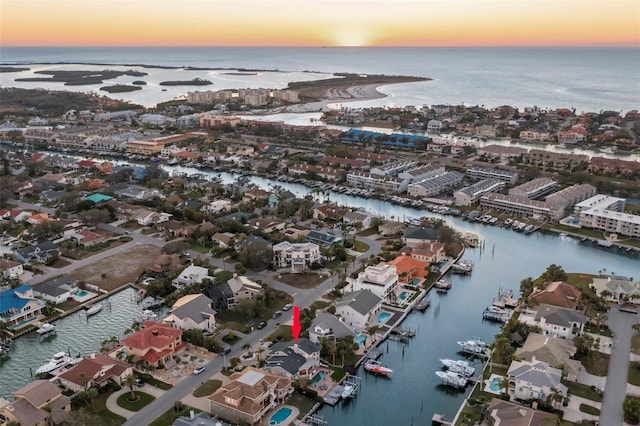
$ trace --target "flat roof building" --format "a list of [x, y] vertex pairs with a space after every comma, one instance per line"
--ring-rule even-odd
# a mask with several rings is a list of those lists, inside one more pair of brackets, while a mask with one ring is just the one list
[[506, 182], [495, 179], [484, 179], [464, 188], [461, 189], [454, 192], [454, 204], [460, 206], [469, 206], [478, 202], [483, 194], [490, 192], [495, 192], [501, 190], [506, 186]]
[[541, 177], [530, 181], [510, 189], [509, 191], [509, 195], [523, 197], [534, 200], [542, 197], [553, 192], [557, 186], [557, 182], [549, 178]]
[[502, 211], [514, 215], [528, 217], [536, 217], [555, 222], [562, 218], [564, 214], [564, 209], [559, 206], [541, 201], [532, 200], [522, 197], [493, 193], [489, 193], [482, 196], [480, 200], [480, 204], [481, 208], [488, 210], [492, 209]]
[[420, 197], [431, 197], [454, 188], [458, 186], [463, 181], [463, 174], [458, 172], [445, 172], [445, 173], [414, 183], [408, 185], [407, 190], [409, 195]]
[[579, 216], [580, 226], [595, 229], [600, 229], [604, 231], [635, 238], [640, 238], [640, 216], [606, 209], [596, 208], [581, 211]]
[[467, 178], [476, 180], [489, 179], [495, 179], [508, 183], [506, 184], [514, 185], [517, 181], [519, 176], [517, 172], [506, 170], [474, 166], [467, 168], [466, 173]]

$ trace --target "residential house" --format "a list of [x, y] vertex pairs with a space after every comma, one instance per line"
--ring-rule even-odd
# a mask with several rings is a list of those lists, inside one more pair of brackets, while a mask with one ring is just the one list
[[210, 214], [215, 214], [219, 213], [223, 211], [229, 211], [231, 208], [231, 201], [226, 199], [218, 199], [220, 200], [215, 200], [208, 203], [201, 207], [201, 211]]
[[24, 273], [23, 267], [21, 263], [11, 260], [3, 258], [0, 258], [0, 272], [3, 278], [7, 279], [16, 278], [20, 276], [20, 275]]
[[564, 368], [568, 378], [573, 381], [577, 381], [577, 377], [581, 369], [581, 361], [572, 359], [576, 352], [576, 348], [571, 340], [559, 338], [532, 332], [528, 336], [522, 347], [516, 350], [516, 359], [530, 361], [537, 360], [546, 362], [550, 365], [559, 368]]
[[309, 231], [292, 227], [288, 227], [290, 228], [285, 228], [281, 233], [293, 240], [305, 239], [304, 238]]
[[217, 418], [213, 418], [206, 413], [202, 412], [195, 413], [192, 409], [189, 416], [183, 416], [177, 417], [174, 421], [171, 426], [231, 426], [230, 424], [222, 421]]
[[12, 289], [0, 290], [0, 321], [11, 325], [24, 322], [36, 318], [42, 314], [42, 310], [45, 306], [45, 302], [35, 298], [32, 287], [27, 285], [22, 285]]
[[387, 262], [387, 264], [394, 266], [398, 275], [398, 282], [402, 284], [408, 284], [412, 283], [414, 278], [421, 279], [427, 277], [429, 270], [429, 263], [417, 260], [408, 255], [402, 253], [391, 261]]
[[359, 222], [362, 226], [361, 229], [369, 229], [372, 225], [372, 220], [378, 216], [364, 211], [349, 211], [342, 216], [342, 220], [345, 224], [350, 225], [354, 225]]
[[[412, 248], [409, 249], [411, 250], [410, 254], [413, 259], [434, 264], [442, 262], [446, 259], [445, 244], [438, 242], [424, 242], [416, 245]], [[405, 250], [404, 247], [401, 252]]]
[[320, 363], [319, 359], [320, 355], [321, 345], [305, 338], [300, 338], [295, 343], [292, 341], [285, 341], [277, 342], [270, 347], [269, 354], [266, 356], [264, 369], [268, 372], [294, 380], [299, 379], [310, 379], [316, 374], [316, 368]]
[[37, 297], [39, 297], [47, 301], [57, 304], [64, 302], [71, 298], [72, 298], [72, 293], [76, 291], [76, 281], [65, 277], [58, 277], [40, 284], [33, 286], [33, 294]]
[[253, 219], [247, 223], [250, 226], [265, 233], [269, 233], [283, 230], [285, 228], [286, 222], [283, 220], [272, 218], [256, 218], [258, 219]]
[[574, 287], [562, 281], [556, 281], [554, 282], [546, 282], [544, 288], [535, 289], [528, 298], [528, 301], [534, 306], [538, 306], [544, 303], [547, 304], [572, 309], [576, 309], [577, 302], [581, 295], [580, 291]]
[[326, 233], [314, 230], [311, 230], [306, 234], [305, 239], [313, 243], [324, 245], [342, 244], [343, 240], [342, 238], [330, 233]]
[[381, 309], [383, 300], [371, 291], [367, 289], [352, 292], [345, 295], [335, 301], [336, 315], [340, 317], [345, 324], [354, 329], [359, 330], [366, 330], [369, 324], [375, 322], [376, 316]]
[[405, 224], [401, 222], [391, 221], [386, 221], [378, 226], [378, 233], [383, 236], [389, 236], [398, 235], [404, 232]]
[[603, 297], [607, 300], [618, 303], [627, 300], [637, 303], [640, 299], [640, 281], [634, 283], [631, 278], [619, 276], [609, 276], [605, 278], [593, 278], [590, 286], [599, 296]]
[[369, 290], [385, 301], [393, 301], [395, 296], [396, 289], [398, 288], [398, 274], [395, 266], [383, 263], [373, 266], [369, 266], [363, 271], [358, 274], [357, 278], [347, 278], [348, 287], [350, 291]]
[[153, 263], [149, 264], [145, 269], [146, 272], [156, 276], [164, 276], [172, 272], [176, 272], [182, 269], [183, 264], [180, 259], [180, 255], [178, 254], [166, 255], [168, 254], [161, 254], [154, 259]]
[[329, 219], [335, 221], [340, 221], [348, 211], [346, 208], [338, 206], [334, 204], [323, 204], [313, 209], [313, 218], [317, 220], [324, 220]]
[[28, 246], [17, 250], [14, 253], [18, 261], [25, 263], [30, 261], [34, 261], [42, 263], [48, 263], [53, 257], [58, 255], [59, 251], [59, 245], [50, 241], [45, 241], [45, 242], [35, 245]]
[[560, 393], [563, 397], [567, 397], [567, 387], [561, 383], [563, 373], [561, 369], [552, 367], [548, 363], [534, 359], [533, 357], [532, 361], [513, 361], [510, 366], [507, 372], [508, 380], [508, 391], [513, 398], [524, 400], [538, 399], [544, 402], [554, 391]]
[[86, 247], [90, 247], [107, 241], [110, 238], [104, 235], [87, 229], [83, 229], [69, 234], [70, 239], [74, 240], [76, 244]]
[[71, 402], [70, 398], [62, 394], [62, 389], [53, 383], [47, 380], [35, 380], [13, 392], [13, 401], [7, 401], [0, 398], [0, 424], [6, 425], [12, 422], [24, 426], [46, 426], [52, 424], [58, 425], [63, 423], [66, 419], [68, 414], [71, 410]]
[[316, 317], [313, 321], [309, 330], [309, 338], [312, 342], [317, 343], [319, 342], [321, 338], [327, 338], [339, 340], [349, 335], [355, 336], [356, 332], [335, 316], [329, 313], [323, 312], [317, 312]]
[[426, 242], [433, 242], [438, 241], [439, 235], [438, 230], [434, 228], [416, 227], [411, 227], [406, 230], [402, 238], [403, 243], [409, 247], [413, 247], [421, 243]]
[[503, 400], [494, 397], [490, 402], [487, 411], [490, 418], [490, 424], [497, 426], [541, 426], [554, 424], [553, 419], [558, 417], [551, 413], [533, 409], [528, 406]]
[[136, 358], [145, 362], [154, 367], [167, 366], [167, 364], [172, 362], [173, 355], [181, 352], [185, 349], [186, 345], [182, 340], [182, 331], [165, 324], [152, 321], [144, 321], [142, 329], [130, 335], [125, 337], [120, 341], [125, 356], [132, 355]]
[[125, 379], [128, 375], [133, 374], [133, 367], [125, 362], [115, 359], [100, 353], [92, 353], [91, 355], [83, 359], [76, 365], [60, 374], [58, 378], [61, 385], [75, 392], [83, 391], [88, 388], [95, 387], [102, 388], [111, 383], [121, 386], [125, 386]]
[[189, 286], [197, 283], [201, 283], [203, 279], [207, 278], [212, 281], [215, 279], [209, 275], [209, 270], [206, 268], [198, 266], [191, 264], [182, 271], [172, 282], [172, 283], [177, 289], [181, 289], [187, 286]]
[[226, 305], [227, 309], [233, 309], [243, 300], [255, 300], [259, 296], [264, 294], [264, 290], [262, 286], [245, 276], [234, 274], [233, 278], [227, 281], [226, 285], [228, 286], [231, 292], [231, 297], [227, 298], [225, 305]]
[[175, 302], [172, 307], [169, 315], [162, 321], [182, 330], [194, 329], [205, 330], [212, 330], [216, 328], [216, 320], [215, 318], [216, 312], [212, 307], [212, 300], [203, 294], [191, 294], [182, 297]]
[[274, 374], [252, 367], [248, 367], [240, 372], [234, 373], [229, 377], [229, 381], [225, 383], [208, 398], [211, 413], [226, 419], [231, 419], [235, 422], [240, 422], [253, 425], [261, 421], [262, 417], [269, 411], [285, 401], [294, 391], [291, 379]]
[[134, 213], [133, 219], [139, 224], [143, 226], [148, 226], [168, 221], [172, 215], [167, 213], [161, 212], [160, 213], [154, 212], [144, 209], [140, 209]]
[[216, 233], [212, 235], [212, 240], [214, 244], [223, 249], [230, 248], [233, 246], [233, 239], [235, 235], [229, 232], [223, 233]]
[[572, 309], [563, 308], [546, 304], [541, 304], [534, 319], [536, 325], [540, 327], [545, 334], [556, 337], [567, 338], [571, 338], [575, 335], [583, 331], [586, 320], [585, 316], [581, 313]]
[[167, 236], [172, 237], [189, 237], [192, 233], [192, 227], [188, 226], [181, 222], [171, 219], [164, 222], [156, 224], [156, 228], [161, 231]]
[[277, 194], [270, 194], [268, 198], [268, 203], [269, 207], [273, 209], [277, 207], [280, 202], [291, 202], [296, 200], [296, 196], [289, 191], [283, 191]]
[[310, 265], [321, 261], [320, 247], [316, 244], [312, 243], [290, 243], [286, 241], [273, 246], [273, 262], [275, 268], [280, 268], [291, 267], [291, 272], [299, 272], [304, 271]]
[[249, 189], [244, 192], [242, 201], [245, 202], [251, 201], [253, 200], [264, 199], [268, 198], [270, 194], [268, 191], [260, 189]]

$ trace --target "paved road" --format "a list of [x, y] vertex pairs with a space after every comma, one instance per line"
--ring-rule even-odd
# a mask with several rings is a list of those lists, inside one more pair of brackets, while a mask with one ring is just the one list
[[600, 417], [600, 425], [623, 425], [623, 411], [622, 406], [627, 390], [628, 369], [629, 363], [631, 344], [631, 338], [633, 334], [632, 325], [636, 323], [640, 322], [640, 319], [637, 314], [632, 314], [619, 311], [619, 306], [613, 306], [608, 313], [608, 319], [606, 323], [614, 334], [611, 352]]
[[[243, 353], [242, 347], [247, 343], [253, 346], [270, 335], [274, 329], [274, 321], [270, 321], [263, 330], [255, 330], [240, 340], [232, 347], [232, 352], [225, 357], [218, 357], [206, 364], [205, 372], [198, 376], [191, 376], [186, 378], [164, 394], [130, 418], [124, 425], [129, 426], [135, 426], [150, 423], [174, 405], [175, 402], [181, 400], [203, 382], [208, 380], [221, 370], [227, 360], [233, 357], [238, 357]], [[311, 304], [332, 288], [332, 282], [331, 277], [312, 289], [300, 290], [275, 280], [265, 273], [249, 273], [246, 275], [253, 279], [260, 279], [274, 288], [284, 291], [292, 295], [296, 306], [305, 307]], [[374, 239], [359, 237], [359, 240], [369, 244], [369, 249], [360, 256], [368, 258], [371, 254], [380, 252], [380, 243]], [[213, 266], [223, 268], [222, 260], [206, 255], [199, 255], [209, 260]], [[277, 321], [283, 324], [290, 322], [292, 318], [292, 310], [284, 313]], [[357, 261], [349, 265], [348, 272], [352, 272], [362, 265]], [[193, 257], [198, 254], [192, 252]]]

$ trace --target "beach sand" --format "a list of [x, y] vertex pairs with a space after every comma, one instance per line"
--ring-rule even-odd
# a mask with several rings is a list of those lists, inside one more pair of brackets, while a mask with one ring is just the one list
[[377, 90], [379, 84], [370, 84], [336, 88], [322, 89], [324, 93], [318, 93], [318, 97], [323, 99], [319, 101], [276, 108], [270, 112], [276, 113], [278, 112], [299, 113], [325, 111], [329, 110], [329, 104], [377, 99], [386, 97], [387, 96]]

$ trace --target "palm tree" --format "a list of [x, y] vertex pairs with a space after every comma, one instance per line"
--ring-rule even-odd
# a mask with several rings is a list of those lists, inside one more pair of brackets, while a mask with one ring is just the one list
[[85, 372], [81, 372], [80, 374], [79, 372], [79, 378], [84, 387], [84, 391], [86, 391], [88, 382], [87, 376]]
[[131, 402], [135, 401], [136, 397], [134, 391], [135, 382], [135, 378], [132, 374], [128, 374], [124, 379], [124, 384], [129, 388], [131, 395], [130, 393], [129, 401]]
[[98, 388], [92, 387], [86, 391], [86, 396], [89, 401], [90, 406], [92, 412], [94, 409], [94, 402], [99, 393], [97, 389]]

